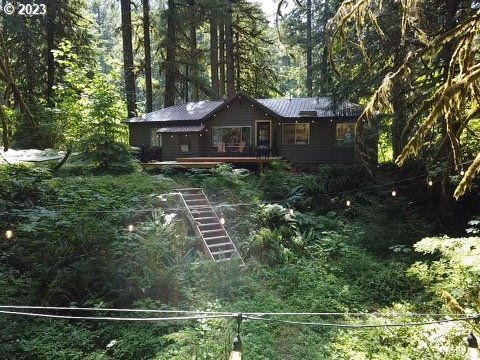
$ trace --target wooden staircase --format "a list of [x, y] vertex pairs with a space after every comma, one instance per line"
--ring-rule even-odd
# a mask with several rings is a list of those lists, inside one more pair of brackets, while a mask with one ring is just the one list
[[175, 192], [179, 194], [184, 205], [187, 210], [189, 220], [197, 236], [201, 239], [203, 252], [212, 260], [218, 262], [226, 261], [234, 259], [238, 259], [240, 266], [245, 266], [240, 254], [223, 225], [221, 223], [219, 218], [204, 192], [202, 188], [186, 188], [184, 189], [176, 189]]

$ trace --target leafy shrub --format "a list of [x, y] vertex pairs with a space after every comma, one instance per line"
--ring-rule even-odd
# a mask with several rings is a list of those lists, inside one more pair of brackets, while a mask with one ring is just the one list
[[184, 276], [188, 274], [192, 261], [192, 241], [188, 238], [183, 224], [175, 221], [167, 224], [162, 216], [151, 220], [138, 224], [133, 233], [124, 234], [121, 241], [117, 241], [114, 245], [117, 256], [116, 263], [117, 287], [124, 290], [120, 298], [122, 303], [129, 303], [134, 300], [149, 298], [172, 304], [178, 303], [185, 299], [183, 291]]
[[258, 209], [256, 216], [256, 221], [260, 229], [251, 234], [246, 243], [243, 244], [246, 253], [250, 256], [257, 258], [260, 262], [272, 265], [286, 263], [293, 260], [298, 255], [302, 248], [302, 240], [297, 230], [295, 218], [290, 214], [288, 209], [276, 204], [272, 205], [261, 205]]
[[131, 149], [128, 145], [116, 141], [108, 135], [96, 133], [90, 136], [83, 141], [82, 148], [86, 159], [91, 162], [99, 170], [103, 172], [108, 171], [118, 173], [127, 173], [131, 172], [137, 168], [137, 163]]
[[233, 203], [237, 203], [245, 201], [251, 202], [258, 199], [258, 192], [252, 175], [247, 169], [234, 169], [231, 164], [222, 164], [208, 171], [202, 170], [194, 171], [190, 178], [207, 192], [211, 200], [215, 202], [222, 201]]
[[478, 297], [480, 290], [480, 237], [459, 238], [439, 237], [432, 238], [424, 238], [414, 246], [416, 251], [426, 254], [434, 254], [440, 257], [436, 260], [431, 262], [417, 262], [411, 268], [409, 273], [419, 279], [429, 292], [435, 296], [436, 303], [444, 303], [449, 310], [455, 313], [471, 312], [477, 314], [480, 310], [480, 305]]
[[340, 165], [324, 165], [319, 167], [317, 174], [318, 178], [318, 187], [321, 192], [334, 193], [348, 190], [357, 189], [367, 180], [367, 174], [365, 170], [359, 167]]

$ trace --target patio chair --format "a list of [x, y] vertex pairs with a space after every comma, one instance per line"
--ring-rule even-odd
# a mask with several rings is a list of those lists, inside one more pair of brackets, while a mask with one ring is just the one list
[[239, 157], [243, 155], [244, 155], [245, 148], [246, 146], [246, 142], [242, 141], [244, 142], [240, 142], [238, 148], [238, 155]]
[[263, 157], [265, 158], [269, 158], [270, 156], [270, 152], [271, 150], [268, 141], [265, 141], [261, 140], [263, 141], [258, 141], [257, 146], [255, 149], [256, 157], [259, 158]]
[[220, 156], [226, 156], [226, 146], [224, 142], [219, 142], [217, 148], [217, 155]]

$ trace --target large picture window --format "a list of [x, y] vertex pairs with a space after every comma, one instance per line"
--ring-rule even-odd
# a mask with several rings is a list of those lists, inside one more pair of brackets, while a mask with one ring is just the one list
[[356, 123], [337, 123], [336, 126], [336, 134], [335, 139], [338, 141], [345, 140], [349, 140], [353, 139], [355, 124]]
[[236, 127], [231, 126], [227, 127], [213, 127], [213, 135], [212, 144], [215, 148], [221, 142], [225, 143], [226, 146], [238, 146], [241, 142], [245, 142], [246, 145], [249, 145], [251, 141], [251, 127]]
[[310, 123], [293, 123], [291, 124], [283, 124], [282, 135], [282, 143], [285, 145], [304, 145], [309, 144], [310, 134]]

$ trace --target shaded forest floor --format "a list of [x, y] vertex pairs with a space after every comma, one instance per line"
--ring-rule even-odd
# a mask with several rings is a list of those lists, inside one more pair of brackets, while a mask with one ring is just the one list
[[[213, 171], [148, 173], [140, 172], [124, 175], [94, 175], [80, 166], [67, 166], [56, 176], [44, 168], [0, 167], [0, 204], [4, 209], [2, 223], [14, 230], [14, 238], [2, 240], [0, 266], [1, 304], [156, 308], [242, 312], [381, 312], [385, 316], [298, 317], [285, 317], [286, 320], [350, 323], [414, 321], [408, 312], [438, 312], [446, 309], [411, 266], [420, 261], [427, 263], [439, 257], [417, 254], [411, 246], [425, 237], [449, 233], [434, 217], [425, 218], [425, 210], [431, 206], [402, 196], [391, 197], [391, 187], [374, 182], [359, 170], [339, 167], [326, 167], [313, 174], [292, 174], [281, 164], [276, 164], [261, 177], [223, 165]], [[9, 359], [227, 359], [235, 329], [233, 320], [207, 320], [184, 323], [123, 323], [30, 319], [1, 315], [0, 351]], [[438, 358], [438, 351], [445, 351], [448, 359], [463, 358], [461, 339], [449, 343], [447, 350], [437, 350], [449, 339], [437, 335], [446, 329], [441, 327], [362, 330], [347, 330], [324, 327], [245, 321], [242, 328], [245, 359], [381, 359]], [[174, 197], [158, 197], [180, 187], [203, 187], [226, 221], [226, 227], [239, 246], [247, 265], [242, 271], [232, 264], [213, 264], [194, 249], [195, 241]], [[347, 199], [353, 204], [348, 207], [344, 204]], [[370, 191], [356, 191], [368, 187]]]

